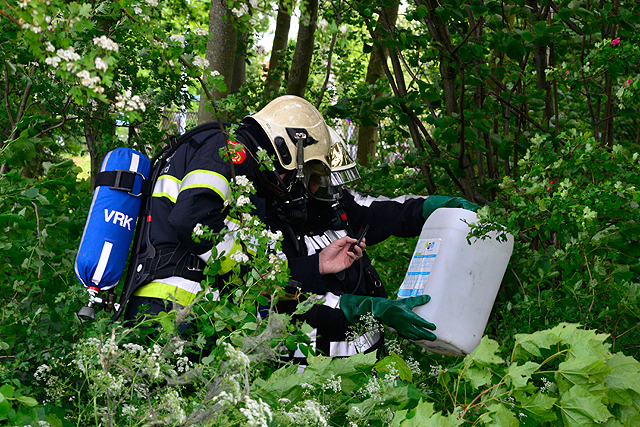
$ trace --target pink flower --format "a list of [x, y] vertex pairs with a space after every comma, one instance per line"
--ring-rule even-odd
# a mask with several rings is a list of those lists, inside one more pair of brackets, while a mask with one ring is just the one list
[[548, 186], [547, 189], [547, 191], [550, 191], [551, 190], [551, 186]]
[[631, 84], [633, 82], [632, 79], [628, 79], [626, 82], [626, 83]]
[[620, 44], [620, 37], [617, 38], [612, 40], [611, 45], [612, 46], [614, 46]]
[[570, 72], [570, 71], [567, 70], [565, 73], [565, 76], [569, 76]]

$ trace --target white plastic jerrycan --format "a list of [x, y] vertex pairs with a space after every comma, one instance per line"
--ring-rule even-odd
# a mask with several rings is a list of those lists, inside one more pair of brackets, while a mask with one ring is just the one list
[[422, 340], [414, 342], [431, 351], [439, 354], [463, 356], [472, 352], [480, 342], [513, 249], [513, 237], [509, 234], [506, 242], [497, 240], [497, 233], [490, 232], [484, 240], [472, 238], [468, 241], [467, 236], [470, 230], [469, 224], [479, 221], [474, 212], [458, 208], [439, 208], [434, 211], [425, 222], [405, 278], [398, 292], [398, 298], [425, 295], [431, 295], [431, 301], [412, 310], [426, 320], [435, 324], [437, 340], [433, 342]]

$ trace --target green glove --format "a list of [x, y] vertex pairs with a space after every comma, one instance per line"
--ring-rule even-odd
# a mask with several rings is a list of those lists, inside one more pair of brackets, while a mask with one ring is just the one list
[[429, 196], [425, 201], [423, 205], [422, 215], [424, 219], [427, 219], [436, 209], [441, 207], [456, 208], [461, 208], [475, 212], [480, 209], [480, 206], [474, 204], [461, 197], [454, 197], [433, 195], [435, 196]]
[[345, 294], [340, 297], [340, 307], [349, 322], [355, 324], [359, 322], [360, 316], [370, 312], [373, 313], [374, 317], [379, 319], [386, 325], [395, 329], [400, 336], [414, 340], [419, 340], [423, 339], [431, 341], [435, 341], [437, 336], [425, 329], [433, 330], [437, 329], [435, 325], [423, 319], [412, 311], [413, 307], [425, 304], [430, 300], [430, 296], [426, 295], [397, 300], [391, 300], [384, 298]]

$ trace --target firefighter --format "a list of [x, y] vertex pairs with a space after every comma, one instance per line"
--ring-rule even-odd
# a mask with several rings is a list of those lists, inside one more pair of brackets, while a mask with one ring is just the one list
[[[435, 209], [442, 206], [472, 209], [478, 208], [464, 199], [438, 196], [426, 197], [406, 196], [394, 199], [364, 197], [341, 187], [345, 179], [355, 177], [354, 164], [348, 158], [338, 159], [337, 149], [332, 153], [332, 134], [319, 112], [309, 102], [294, 96], [285, 96], [276, 99], [254, 115], [246, 117], [236, 133], [237, 145], [233, 163], [236, 175], [246, 175], [256, 186], [258, 192], [250, 197], [257, 214], [272, 231], [279, 230], [284, 234], [283, 248], [291, 273], [292, 285], [298, 293], [324, 295], [324, 304], [315, 306], [301, 317], [313, 327], [312, 347], [326, 355], [339, 357], [380, 349], [384, 343], [380, 331], [366, 331], [355, 339], [346, 339], [350, 326], [369, 313], [407, 338], [436, 340], [435, 326], [413, 313], [411, 308], [428, 302], [428, 296], [393, 301], [388, 299], [383, 284], [364, 250], [367, 244], [375, 244], [391, 236], [410, 237], [418, 235], [426, 218]], [[156, 255], [144, 265], [152, 271], [150, 280], [135, 290], [126, 308], [125, 319], [134, 319], [142, 306], [155, 313], [171, 308], [171, 301], [187, 306], [201, 290], [202, 271], [211, 253], [211, 243], [193, 241], [192, 234], [196, 224], [206, 225], [216, 233], [226, 226], [233, 230], [233, 222], [226, 216], [225, 201], [228, 197], [232, 165], [220, 157], [220, 149], [229, 143], [221, 132], [214, 134], [199, 134], [178, 149], [166, 166], [153, 191], [152, 219], [150, 234]], [[243, 248], [228, 234], [227, 239], [217, 245], [218, 254], [223, 254], [221, 277], [234, 267], [230, 254]], [[252, 155], [263, 148], [276, 159], [273, 171], [260, 171]], [[279, 310], [291, 313], [295, 310], [296, 300], [278, 303]], [[368, 226], [366, 240], [353, 247], [357, 233]], [[296, 361], [304, 362], [302, 353], [292, 355]]]

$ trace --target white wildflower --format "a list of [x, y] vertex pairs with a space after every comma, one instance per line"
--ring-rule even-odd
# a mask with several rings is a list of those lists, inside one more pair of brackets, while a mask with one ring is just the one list
[[19, 0], [18, 3], [18, 4], [22, 9], [26, 8], [30, 0]]
[[253, 188], [253, 186], [250, 180], [244, 175], [237, 175], [235, 179], [236, 184], [243, 190], [248, 190]]
[[348, 26], [345, 22], [345, 24], [341, 25], [339, 29], [340, 32], [344, 35], [346, 35], [348, 30]]
[[193, 64], [195, 67], [202, 68], [206, 68], [209, 66], [209, 62], [205, 57], [197, 55], [198, 56], [195, 56], [193, 60]]
[[237, 18], [240, 18], [248, 13], [248, 8], [247, 4], [240, 4], [238, 8], [233, 8], [232, 11]]
[[441, 367], [438, 365], [431, 365], [430, 368], [429, 376], [433, 376], [435, 377], [439, 376], [439, 375], [441, 371]]
[[43, 364], [37, 368], [35, 374], [34, 372], [34, 377], [37, 381], [41, 381], [45, 378], [45, 374], [49, 372], [50, 372], [51, 368], [49, 365]]
[[230, 254], [229, 258], [234, 261], [241, 264], [247, 263], [249, 260], [249, 258], [245, 253], [238, 251], [235, 252]]
[[203, 36], [208, 35], [208, 30], [199, 27], [194, 29], [194, 33], [199, 36]]
[[90, 73], [86, 70], [83, 70], [79, 72], [78, 71], [77, 75], [81, 80], [81, 84], [89, 88], [95, 88], [97, 84], [99, 84], [101, 80], [99, 76], [91, 77]]
[[133, 416], [137, 413], [138, 409], [135, 406], [127, 404], [124, 404], [122, 408], [122, 415], [125, 416]]
[[45, 43], [45, 47], [46, 51], [51, 52], [55, 52], [55, 48], [52, 44], [52, 43], [48, 41]]
[[273, 416], [272, 415], [271, 409], [267, 403], [263, 402], [259, 397], [257, 401], [247, 396], [245, 402], [245, 408], [240, 408], [240, 412], [248, 419], [248, 425], [254, 426], [267, 427], [272, 420]]
[[94, 61], [96, 69], [106, 72], [108, 68], [108, 63], [100, 57], [96, 57]]
[[221, 74], [216, 70], [212, 70], [211, 73], [211, 75], [215, 77], [215, 76], [219, 76]]
[[145, 22], [150, 22], [151, 19], [149, 15], [144, 14], [143, 16], [142, 14], [142, 20]]
[[134, 9], [133, 8], [135, 14], [141, 14], [142, 12], [142, 10], [139, 6], [135, 6]]
[[286, 415], [289, 419], [292, 425], [303, 426], [328, 426], [327, 415], [327, 409], [317, 401], [308, 399], [294, 406]]
[[80, 55], [76, 53], [74, 48], [75, 47], [71, 46], [67, 49], [58, 49], [57, 54], [60, 58], [66, 61], [76, 61], [81, 59]]
[[324, 31], [326, 30], [328, 26], [328, 22], [326, 19], [322, 18], [318, 23], [318, 29], [322, 30], [320, 31]]
[[177, 35], [175, 34], [170, 36], [170, 40], [179, 44], [183, 47], [185, 47], [186, 43], [185, 36], [183, 35]]
[[229, 358], [229, 362], [233, 365], [237, 366], [243, 369], [247, 369], [250, 365], [250, 361], [247, 355], [240, 350], [235, 348], [231, 345], [227, 343], [224, 343], [225, 349], [225, 355]]
[[162, 42], [156, 41], [154, 42], [155, 46], [156, 46], [162, 49], [167, 49], [168, 45], [166, 42]]
[[246, 196], [242, 195], [237, 198], [236, 203], [237, 206], [240, 207], [247, 205], [250, 203], [250, 199]]
[[334, 393], [337, 393], [341, 391], [341, 376], [335, 377], [333, 373], [332, 375], [331, 373], [331, 377], [325, 381], [325, 382], [322, 386], [323, 390], [327, 390], [331, 389]]
[[139, 95], [132, 95], [130, 90], [126, 89], [124, 95], [117, 95], [115, 107], [119, 110], [128, 112], [132, 111], [139, 110], [144, 112], [146, 108]]
[[153, 7], [157, 7], [158, 5], [158, 0], [145, 0], [147, 4], [148, 4]]
[[103, 36], [98, 37], [93, 39], [93, 43], [98, 46], [106, 50], [117, 52], [118, 52], [119, 48], [117, 43], [107, 37], [103, 35]]
[[202, 228], [202, 224], [198, 222], [194, 228], [193, 233], [197, 236], [201, 236], [204, 234], [204, 230]]
[[53, 68], [57, 68], [60, 62], [61, 62], [61, 58], [57, 56], [52, 56], [54, 57], [49, 57], [45, 58], [45, 63], [53, 67]]

